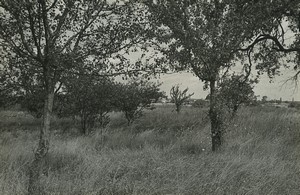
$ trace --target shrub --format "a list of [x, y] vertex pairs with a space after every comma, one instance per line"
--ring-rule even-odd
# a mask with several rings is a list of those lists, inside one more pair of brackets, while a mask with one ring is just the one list
[[61, 107], [58, 115], [61, 117], [67, 116], [71, 116], [75, 118], [76, 116], [80, 117], [82, 133], [85, 134], [98, 123], [101, 127], [105, 127], [109, 122], [109, 118], [108, 114], [113, 108], [113, 102], [112, 104], [114, 94], [113, 90], [115, 89], [113, 81], [106, 78], [97, 79], [90, 77], [84, 76], [70, 78], [66, 83], [64, 88], [63, 93], [58, 96], [58, 102], [60, 102]]
[[290, 102], [288, 106], [289, 108], [293, 108], [300, 109], [300, 103], [298, 102], [293, 102], [295, 101], [291, 102]]
[[194, 107], [200, 108], [204, 108], [209, 106], [209, 101], [203, 100], [204, 99], [199, 99], [195, 101], [192, 105]]
[[127, 120], [128, 125], [130, 125], [133, 121], [142, 116], [143, 110], [146, 109], [155, 109], [153, 108], [155, 107], [151, 106], [151, 103], [158, 101], [158, 99], [165, 96], [163, 92], [162, 91], [161, 93], [159, 88], [160, 84], [153, 83], [148, 81], [136, 80], [134, 80], [126, 84], [123, 83], [119, 83], [117, 87], [117, 98], [115, 104], [118, 109], [124, 113]]

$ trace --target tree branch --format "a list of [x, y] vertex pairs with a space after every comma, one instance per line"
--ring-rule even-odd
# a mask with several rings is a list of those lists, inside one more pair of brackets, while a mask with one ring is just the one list
[[254, 48], [255, 45], [262, 41], [267, 40], [272, 40], [275, 44], [278, 47], [273, 49], [279, 52], [289, 53], [292, 52], [300, 52], [300, 48], [297, 47], [293, 48], [285, 48], [276, 37], [272, 36], [268, 34], [261, 34], [247, 47], [245, 48], [241, 48], [237, 50], [242, 51], [247, 51]]
[[74, 5], [74, 1], [72, 5], [71, 3], [73, 2], [69, 1], [66, 4], [65, 10], [63, 12], [62, 16], [59, 17], [59, 21], [56, 29], [53, 34], [52, 41], [55, 42], [58, 37], [59, 37], [62, 26], [65, 24], [65, 21], [69, 12], [70, 12], [71, 7]]
[[32, 8], [31, 5], [28, 5], [27, 7], [28, 15], [30, 23], [30, 28], [32, 37], [34, 41], [35, 47], [36, 45], [37, 53], [37, 57], [40, 61], [41, 59], [41, 51], [40, 42], [38, 42], [36, 35], [35, 26], [34, 26], [35, 24], [33, 18], [31, 14], [32, 9], [30, 8]]
[[42, 11], [41, 15], [42, 13], [43, 27], [44, 25], [45, 38], [46, 44], [44, 48], [44, 52], [45, 58], [47, 58], [49, 54], [50, 40], [51, 32], [49, 26], [47, 12], [48, 14], [46, 7], [46, 2], [44, 0], [40, 0], [38, 1], [41, 6]]

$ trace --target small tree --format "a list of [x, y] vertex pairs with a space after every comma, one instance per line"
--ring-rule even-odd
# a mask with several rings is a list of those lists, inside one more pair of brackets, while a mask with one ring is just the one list
[[114, 83], [110, 80], [106, 78], [97, 79], [93, 79], [93, 77], [83, 76], [79, 77], [74, 77], [67, 80], [63, 91], [64, 95], [58, 96], [60, 100], [61, 109], [58, 116], [73, 116], [71, 117], [79, 116], [80, 118], [81, 130], [82, 134], [88, 134], [89, 130], [94, 127], [98, 122], [101, 127], [105, 127], [109, 121], [108, 113], [113, 109], [112, 103], [112, 99], [114, 87]]
[[250, 80], [246, 79], [242, 76], [237, 76], [235, 75], [231, 77], [224, 79], [220, 85], [218, 91], [218, 100], [221, 101], [223, 105], [225, 105], [228, 110], [231, 114], [233, 116], [235, 115], [239, 107], [243, 104], [249, 104], [254, 101], [256, 97], [255, 97], [252, 84], [253, 85], [256, 81], [254, 80]]
[[268, 96], [267, 98], [267, 96], [263, 96], [261, 101], [263, 102], [261, 103], [266, 103], [267, 101]]
[[150, 109], [154, 109], [154, 107], [151, 107], [151, 103], [156, 101], [161, 97], [165, 97], [164, 93], [159, 91], [161, 90], [159, 88], [160, 84], [155, 83], [139, 80], [141, 81], [132, 81], [126, 84], [122, 83], [119, 83], [117, 89], [117, 94], [116, 107], [125, 114], [128, 124], [129, 125], [133, 123], [133, 121], [142, 116], [143, 110], [147, 108]]
[[186, 102], [193, 94], [194, 96], [194, 93], [190, 94], [187, 94], [188, 90], [188, 88], [187, 88], [182, 91], [179, 89], [179, 85], [175, 85], [174, 87], [173, 85], [170, 91], [171, 102], [173, 102], [175, 104], [176, 108], [176, 112], [179, 113], [184, 102]]

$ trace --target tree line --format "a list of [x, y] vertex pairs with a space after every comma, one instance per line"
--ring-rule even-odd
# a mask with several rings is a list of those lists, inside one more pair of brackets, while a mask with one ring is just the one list
[[[166, 97], [164, 92], [160, 91], [160, 83], [151, 82], [147, 80], [135, 79], [125, 82], [116, 82], [115, 80], [108, 78], [95, 78], [84, 75], [82, 76], [77, 76], [69, 77], [67, 81], [56, 92], [53, 108], [53, 114], [60, 118], [71, 117], [74, 121], [78, 118], [80, 122], [81, 135], [87, 135], [96, 125], [101, 128], [105, 128], [109, 124], [110, 120], [109, 113], [114, 111], [123, 112], [128, 124], [129, 125], [137, 119], [142, 116], [144, 109], [154, 109], [152, 103], [156, 102], [161, 98]], [[20, 105], [21, 109], [26, 111], [36, 118], [40, 118], [43, 116], [44, 96], [42, 89], [35, 86], [28, 86], [27, 90], [13, 91], [16, 93], [7, 93], [5, 103], [1, 104], [0, 107], [8, 107], [16, 104]]]

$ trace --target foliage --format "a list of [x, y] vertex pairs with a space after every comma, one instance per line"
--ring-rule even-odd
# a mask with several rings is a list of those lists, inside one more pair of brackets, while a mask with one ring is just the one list
[[[4, 68], [2, 72], [3, 74], [1, 77], [1, 83], [4, 83], [1, 86], [3, 92], [3, 96], [1, 95], [2, 99], [3, 99], [6, 106], [10, 105], [19, 104], [21, 108], [31, 113], [34, 117], [39, 118], [43, 115], [43, 112], [45, 96], [43, 89], [42, 83], [40, 82], [39, 78], [35, 76], [33, 72], [27, 72], [23, 70], [11, 69], [6, 69]], [[13, 66], [13, 61], [9, 61], [9, 66]], [[17, 77], [19, 75], [23, 76]]]
[[295, 108], [299, 110], [300, 110], [300, 103], [298, 102], [293, 101], [289, 103], [288, 106], [290, 108]]
[[219, 87], [217, 97], [228, 110], [234, 116], [238, 109], [242, 104], [251, 104], [256, 98], [255, 94], [254, 96], [253, 86], [252, 86], [256, 81], [249, 80], [245, 80], [245, 78], [240, 76], [236, 76], [234, 74], [231, 78], [227, 78], [223, 80]]
[[155, 107], [151, 106], [151, 103], [158, 101], [158, 99], [165, 96], [163, 92], [162, 91], [161, 93], [159, 88], [160, 84], [153, 83], [148, 81], [138, 80], [133, 80], [128, 83], [119, 83], [117, 86], [117, 92], [116, 94], [117, 98], [116, 103], [115, 103], [117, 108], [124, 113], [127, 120], [129, 126], [134, 120], [135, 120], [140, 117], [141, 117], [144, 109], [155, 109], [153, 108]]
[[60, 117], [65, 116], [72, 116], [74, 119], [77, 115], [80, 117], [82, 133], [87, 134], [90, 129], [98, 122], [101, 127], [105, 127], [109, 122], [108, 112], [110, 112], [113, 108], [113, 102], [115, 93], [115, 89], [114, 82], [111, 80], [106, 78], [96, 79], [91, 77], [85, 76], [73, 77], [68, 77], [68, 81], [66, 81], [62, 91], [58, 97], [60, 105], [60, 109], [59, 113], [58, 113]]
[[15, 103], [16, 101], [16, 97], [15, 97], [13, 88], [8, 85], [10, 84], [6, 82], [6, 75], [4, 74], [5, 73], [0, 71], [0, 84], [1, 82], [0, 89], [0, 108], [4, 108], [9, 106], [10, 105]]
[[265, 23], [265, 25], [261, 26], [258, 30], [254, 32], [252, 37], [242, 50], [248, 52], [248, 60], [250, 64], [254, 61], [259, 74], [267, 73], [270, 78], [280, 73], [280, 68], [283, 67], [288, 68], [292, 67], [296, 71], [295, 75], [288, 80], [298, 81], [297, 80], [300, 73], [299, 69], [300, 59], [300, 37], [299, 39], [300, 27], [299, 8], [300, 4], [299, 1], [276, 1], [276, 3], [270, 0], [258, 1], [249, 3], [252, 10], [255, 10], [252, 14], [245, 16], [255, 18], [257, 22], [259, 24]]
[[176, 112], [179, 113], [182, 105], [183, 105], [183, 103], [187, 101], [190, 97], [194, 95], [194, 93], [190, 94], [187, 94], [188, 90], [188, 88], [187, 88], [182, 91], [179, 89], [179, 85], [175, 85], [174, 87], [173, 85], [170, 91], [171, 102], [175, 104], [176, 108]]
[[268, 98], [267, 96], [263, 96], [261, 100], [262, 103], [266, 103]]
[[43, 116], [44, 102], [44, 95], [45, 95], [41, 89], [42, 88], [37, 88], [26, 92], [19, 97], [19, 102], [21, 106], [21, 108], [27, 111], [33, 116], [36, 118], [40, 118]]
[[197, 99], [192, 105], [194, 107], [198, 108], [202, 108], [209, 107], [209, 101], [201, 99]]

